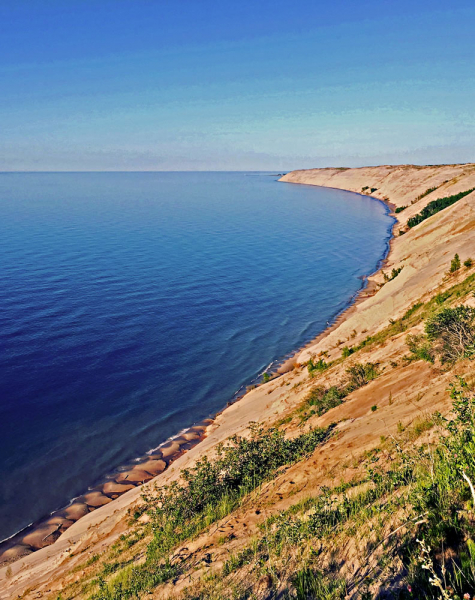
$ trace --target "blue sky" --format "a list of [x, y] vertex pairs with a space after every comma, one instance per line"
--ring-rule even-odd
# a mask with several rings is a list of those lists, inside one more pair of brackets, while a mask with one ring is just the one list
[[475, 162], [475, 3], [471, 0], [460, 1], [354, 0], [235, 1], [221, 0], [118, 0], [110, 1], [0, 0], [0, 170], [289, 170], [295, 168], [395, 163]]

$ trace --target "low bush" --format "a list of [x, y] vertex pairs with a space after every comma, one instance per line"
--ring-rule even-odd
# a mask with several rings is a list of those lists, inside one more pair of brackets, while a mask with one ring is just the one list
[[436, 187], [432, 187], [427, 189], [426, 191], [422, 193], [416, 198], [414, 202], [416, 202], [428, 195], [437, 189], [437, 185]]
[[407, 207], [407, 205], [399, 207], [398, 206], [395, 210], [395, 213], [399, 213], [406, 209]]
[[471, 307], [461, 305], [453, 308], [448, 307], [444, 308], [428, 319], [426, 323], [425, 330], [428, 340], [433, 343], [433, 347], [440, 355], [443, 362], [453, 362], [465, 357], [471, 357], [475, 352], [475, 309]]
[[353, 354], [355, 350], [354, 349], [353, 347], [344, 346], [342, 349], [342, 356], [343, 358], [347, 358], [352, 354]]
[[348, 393], [357, 389], [365, 385], [378, 376], [379, 372], [376, 364], [369, 362], [364, 364], [358, 363], [348, 368], [346, 371], [350, 376], [349, 382], [347, 388]]
[[[306, 399], [301, 411], [304, 411], [309, 408], [312, 408], [312, 414], [322, 415], [332, 408], [336, 407], [342, 403], [345, 396], [345, 392], [336, 386], [333, 386], [327, 389], [321, 386], [317, 386], [311, 390]], [[308, 418], [311, 415], [307, 415]]]
[[307, 368], [309, 373], [311, 377], [313, 377], [329, 368], [329, 366], [323, 358], [321, 358], [317, 361], [312, 360], [314, 359], [310, 359], [307, 364]]
[[403, 266], [402, 266], [398, 268], [393, 268], [390, 275], [387, 275], [387, 274], [383, 272], [383, 277], [385, 282], [388, 282], [396, 278], [402, 270], [403, 268]]
[[467, 258], [463, 263], [466, 268], [471, 268], [473, 264], [473, 260], [471, 258]]
[[411, 354], [410, 360], [424, 360], [430, 363], [434, 363], [435, 358], [435, 354], [430, 342], [425, 335], [408, 335], [406, 338], [406, 343]]
[[198, 461], [194, 467], [181, 471], [181, 480], [157, 489], [155, 493], [143, 496], [149, 507], [148, 512], [152, 519], [153, 538], [148, 547], [145, 563], [128, 567], [119, 572], [111, 582], [107, 583], [99, 578], [99, 591], [93, 596], [94, 600], [119, 600], [140, 596], [143, 592], [180, 575], [180, 563], [170, 561], [170, 553], [181, 541], [192, 538], [215, 521], [221, 519], [235, 509], [246, 495], [265, 481], [273, 477], [279, 468], [297, 462], [312, 452], [329, 437], [333, 427], [314, 429], [292, 439], [286, 439], [283, 433], [275, 429], [265, 429], [253, 424], [249, 438], [234, 436], [227, 443], [217, 446], [217, 456], [211, 460], [206, 457]]

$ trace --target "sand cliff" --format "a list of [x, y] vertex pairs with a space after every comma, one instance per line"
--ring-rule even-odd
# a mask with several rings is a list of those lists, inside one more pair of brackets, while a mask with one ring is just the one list
[[[353, 467], [347, 464], [376, 445], [382, 436], [395, 431], [400, 423], [409, 424], [426, 411], [447, 411], [451, 404], [445, 391], [454, 373], [465, 374], [472, 368], [464, 360], [451, 371], [421, 362], [404, 363], [401, 359], [407, 352], [406, 335], [422, 330], [418, 323], [401, 332], [394, 332], [341, 363], [342, 346], [356, 347], [367, 337], [384, 331], [417, 303], [426, 302], [436, 294], [462, 282], [475, 268], [464, 268], [454, 274], [448, 275], [450, 261], [457, 252], [461, 259], [475, 258], [475, 191], [411, 229], [407, 230], [407, 221], [435, 199], [475, 188], [475, 164], [419, 167], [410, 165], [370, 167], [355, 169], [316, 169], [292, 172], [282, 177], [281, 182], [330, 187], [368, 194], [388, 203], [392, 207], [408, 207], [396, 214], [395, 234], [383, 272], [402, 268], [397, 277], [385, 283], [381, 271], [372, 277], [372, 292], [355, 305], [334, 328], [298, 354], [297, 361], [302, 366], [310, 357], [324, 354], [327, 361], [335, 360], [335, 364], [318, 378], [318, 384], [332, 385], [341, 380], [348, 364], [355, 360], [378, 363], [381, 375], [367, 385], [351, 393], [343, 404], [332, 409], [322, 416], [310, 415], [304, 427], [324, 426], [337, 421], [338, 436], [307, 459], [294, 465], [262, 489], [250, 506], [240, 508], [218, 525], [176, 550], [180, 556], [193, 556], [195, 566], [172, 583], [167, 583], [151, 591], [151, 597], [161, 598], [178, 597], [182, 590], [209, 571], [209, 565], [201, 564], [200, 557], [212, 555], [212, 568], [220, 569], [227, 558], [244, 546], [255, 533], [264, 517], [283, 509], [307, 495], [317, 491], [335, 477], [348, 478]], [[89, 597], [92, 588], [85, 585], [94, 575], [95, 555], [107, 559], [113, 544], [130, 529], [129, 510], [141, 502], [141, 488], [137, 487], [77, 521], [53, 544], [0, 569], [0, 598], [33, 597], [55, 598], [66, 589], [66, 597]], [[302, 426], [293, 416], [314, 384], [304, 366], [297, 368], [249, 392], [243, 399], [227, 408], [208, 428], [206, 439], [182, 456], [151, 482], [163, 485], [177, 478], [182, 468], [189, 466], [205, 454], [213, 454], [216, 445], [235, 433], [246, 435], [252, 420], [270, 425], [278, 421], [284, 424], [287, 435], [295, 436]], [[127, 560], [141, 563], [148, 534], [145, 529], [144, 540], [128, 551]], [[461, 300], [473, 306], [473, 299], [467, 295]], [[256, 596], [265, 598], [256, 586]], [[147, 527], [144, 518], [138, 526]]]

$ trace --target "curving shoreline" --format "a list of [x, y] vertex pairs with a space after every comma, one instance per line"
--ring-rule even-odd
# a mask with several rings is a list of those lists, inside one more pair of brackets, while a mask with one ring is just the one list
[[206, 435], [206, 430], [213, 419], [206, 419], [169, 438], [162, 444], [126, 465], [121, 466], [106, 476], [98, 483], [92, 486], [84, 493], [72, 499], [68, 505], [53, 511], [48, 515], [36, 521], [4, 540], [0, 541], [0, 563], [16, 560], [52, 544], [77, 521], [86, 515], [112, 502], [127, 492], [148, 482], [158, 475], [164, 472], [179, 457], [202, 441]]
[[[32, 523], [7, 539], [0, 541], [0, 563], [15, 560], [52, 544], [77, 521], [86, 515], [112, 502], [127, 492], [148, 482], [168, 469], [171, 464], [183, 454], [201, 442], [206, 436], [207, 427], [228, 407], [243, 398], [249, 388], [244, 383], [232, 399], [219, 411], [211, 417], [172, 436], [155, 449], [147, 452], [144, 456], [134, 459], [130, 464], [119, 467], [97, 484], [93, 485], [84, 493], [72, 499], [69, 504]], [[374, 293], [370, 280], [381, 268], [387, 258], [394, 229], [394, 224], [389, 230], [385, 252], [378, 262], [376, 271], [362, 278], [362, 286], [347, 302], [345, 307], [333, 316], [329, 325], [317, 335], [285, 357], [275, 360], [273, 367], [268, 371], [277, 377], [293, 369], [299, 354], [330, 333], [349, 313], [355, 305]], [[391, 206], [375, 197], [371, 196], [375, 200], [382, 203], [387, 210], [387, 214], [391, 214]], [[260, 375], [250, 385], [260, 385]]]
[[[48, 515], [30, 524], [8, 538], [0, 541], [0, 563], [11, 562], [51, 545], [78, 520], [110, 503], [131, 490], [150, 481], [165, 471], [183, 454], [205, 439], [208, 426], [230, 406], [243, 398], [249, 390], [263, 382], [260, 375], [248, 385], [243, 384], [232, 398], [223, 408], [210, 417], [170, 437], [155, 449], [147, 452], [144, 456], [134, 459], [128, 464], [118, 467], [98, 483], [92, 486], [84, 493], [71, 499], [69, 504], [53, 511]], [[272, 369], [264, 371], [278, 377], [294, 368], [299, 354], [326, 336], [344, 320], [355, 306], [374, 293], [370, 278], [379, 272], [387, 259], [396, 221], [388, 231], [386, 248], [374, 272], [362, 277], [362, 286], [347, 302], [344, 308], [333, 316], [329, 325], [321, 332], [283, 358], [274, 360]], [[378, 198], [369, 196], [374, 200], [382, 203], [391, 217], [392, 207]]]

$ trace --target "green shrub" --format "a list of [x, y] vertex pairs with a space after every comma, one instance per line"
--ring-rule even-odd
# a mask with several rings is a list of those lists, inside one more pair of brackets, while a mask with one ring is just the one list
[[406, 338], [406, 343], [411, 354], [412, 361], [417, 359], [424, 360], [433, 364], [435, 359], [434, 351], [430, 343], [424, 335], [408, 335]]
[[307, 364], [308, 371], [311, 377], [312, 376], [313, 377], [329, 368], [329, 366], [323, 358], [320, 358], [318, 361], [314, 362], [314, 360], [310, 359]]
[[395, 210], [395, 213], [399, 213], [403, 211], [403, 210], [407, 208], [407, 205], [399, 207], [398, 206]]
[[93, 596], [94, 600], [120, 600], [140, 596], [143, 592], [179, 575], [181, 571], [177, 560], [171, 564], [169, 554], [181, 541], [192, 538], [215, 521], [221, 519], [237, 507], [242, 498], [265, 481], [271, 479], [280, 467], [292, 464], [304, 458], [329, 437], [332, 427], [324, 429], [314, 429], [293, 439], [286, 439], [283, 433], [275, 429], [265, 429], [254, 424], [251, 428], [250, 438], [231, 437], [226, 444], [218, 445], [215, 459], [208, 459], [205, 455], [193, 468], [181, 470], [181, 480], [157, 489], [155, 494], [143, 498], [149, 505], [153, 538], [148, 546], [145, 563], [121, 570], [111, 582], [99, 581], [100, 591]]
[[467, 258], [463, 263], [466, 268], [471, 268], [473, 264], [473, 260], [471, 258]]
[[455, 272], [460, 269], [461, 265], [461, 262], [458, 254], [455, 254], [455, 255], [451, 262], [450, 271], [451, 273]]
[[304, 410], [310, 407], [314, 407], [314, 414], [321, 416], [329, 410], [341, 404], [345, 395], [344, 391], [335, 386], [333, 386], [327, 389], [321, 386], [317, 386], [311, 390], [309, 394], [306, 398], [302, 410]]
[[443, 309], [428, 319], [425, 328], [428, 340], [434, 342], [434, 348], [440, 354], [443, 361], [453, 362], [463, 357], [472, 356], [475, 352], [475, 328], [474, 324], [475, 316], [475, 309], [467, 306], [462, 305], [452, 308], [448, 307]]
[[376, 406], [378, 405], [374, 405], [371, 407], [371, 411], [374, 412], [376, 411], [378, 407]]
[[407, 225], [411, 228], [417, 225], [429, 217], [450, 206], [475, 190], [475, 188], [453, 195], [445, 197], [429, 202], [425, 208], [418, 214], [408, 220]]
[[265, 372], [262, 376], [262, 382], [264, 383], [268, 382], [271, 378], [271, 375], [269, 373]]
[[345, 358], [349, 357], [349, 356], [355, 352], [354, 348], [346, 346], [345, 345], [342, 349], [342, 357]]
[[443, 304], [449, 297], [450, 296], [450, 292], [446, 291], [438, 294], [434, 297], [434, 301], [439, 305]]
[[345, 371], [351, 376], [347, 387], [348, 393], [357, 389], [365, 385], [378, 376], [379, 372], [376, 364], [369, 362], [365, 364], [357, 363], [349, 368]]
[[399, 269], [393, 268], [390, 275], [387, 275], [387, 274], [383, 272], [383, 277], [385, 282], [388, 282], [396, 278], [402, 270], [403, 268], [403, 266], [402, 266], [398, 268]]
[[377, 191], [378, 188], [371, 188], [371, 193], [375, 193], [373, 192]]
[[437, 189], [437, 185], [436, 187], [433, 187], [429, 188], [424, 192], [418, 196], [414, 202], [416, 202], [421, 199], [428, 195]]

